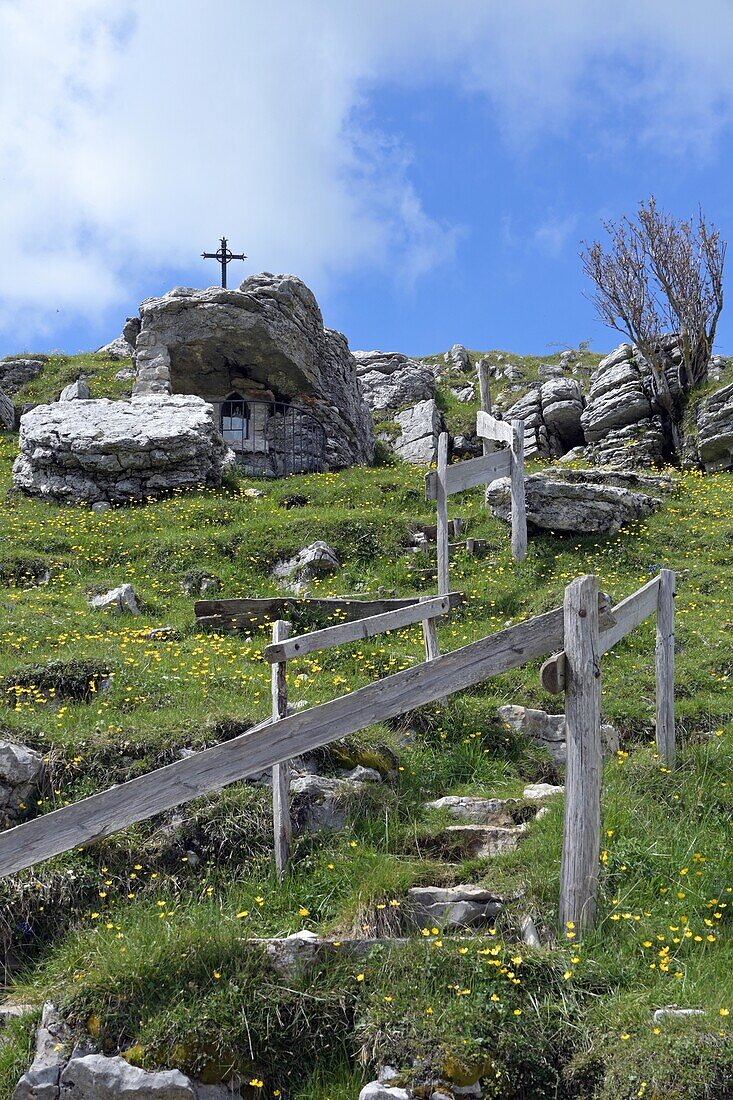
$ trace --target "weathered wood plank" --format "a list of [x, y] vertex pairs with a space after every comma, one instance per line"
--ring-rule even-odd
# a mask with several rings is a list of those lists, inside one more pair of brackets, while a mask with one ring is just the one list
[[[425, 658], [427, 662], [433, 660], [440, 655], [437, 633], [437, 625], [434, 617], [422, 619], [423, 636], [425, 651]], [[421, 599], [421, 606], [433, 602], [429, 598], [425, 597]]]
[[656, 612], [657, 606], [660, 577], [657, 576], [612, 608], [612, 614], [616, 622], [607, 629], [601, 624], [600, 644], [602, 653], [606, 652], [647, 618]]
[[[273, 765], [272, 773], [273, 823], [275, 860], [278, 873], [281, 879], [285, 874], [290, 857], [292, 841], [292, 830], [290, 812], [290, 763], [286, 760]], [[271, 672], [272, 718], [274, 723], [288, 714], [287, 670], [286, 662], [273, 665]], [[285, 642], [290, 633], [292, 624], [283, 620], [277, 620], [273, 625], [273, 643]]]
[[256, 773], [275, 764], [354, 733], [370, 725], [447, 696], [558, 649], [563, 643], [563, 610], [554, 610], [352, 692], [329, 702], [272, 723], [271, 719], [238, 737], [9, 830], [0, 834], [0, 876], [6, 875], [73, 848], [92, 843], [120, 829]]
[[418, 602], [419, 597], [391, 599], [364, 600], [346, 597], [299, 598], [293, 597], [273, 597], [258, 599], [202, 600], [194, 604], [198, 625], [213, 628], [221, 627], [242, 629], [268, 626], [277, 619], [301, 609], [326, 614], [338, 613], [347, 622], [413, 605]]
[[[479, 386], [480, 406], [481, 411], [491, 415], [492, 409], [492, 402], [489, 375], [489, 366], [483, 357], [479, 362], [477, 368]], [[494, 441], [485, 437], [482, 440], [482, 447], [484, 456], [491, 454], [497, 449]]]
[[512, 555], [515, 561], [521, 562], [525, 560], [527, 551], [527, 527], [524, 474], [524, 422], [520, 420], [514, 420], [511, 425], [512, 437], [510, 446], [511, 456], [511, 522], [512, 530], [511, 539]]
[[444, 432], [439, 435], [436, 501], [438, 534], [437, 532], [437, 565], [438, 595], [445, 595], [449, 590], [449, 567], [447, 487], [448, 434]]
[[511, 455], [508, 449], [485, 456], [453, 464], [447, 468], [446, 491], [448, 495], [469, 489], [478, 485], [486, 485], [499, 478], [510, 474], [512, 461]]
[[513, 432], [511, 423], [501, 420], [496, 419], [493, 415], [482, 410], [477, 413], [477, 434], [488, 439], [501, 441], [511, 444], [513, 439]]
[[552, 655], [543, 664], [540, 671], [540, 681], [543, 689], [552, 694], [561, 694], [565, 689], [565, 654], [563, 650], [560, 653]]
[[667, 768], [673, 768], [675, 764], [675, 635], [675, 575], [672, 570], [662, 569], [659, 579], [656, 627], [656, 742], [660, 758]]
[[[437, 524], [410, 524], [411, 533], [415, 536], [421, 535], [426, 542], [435, 544], [437, 540]], [[457, 517], [449, 520], [449, 533], [451, 537], [459, 537], [466, 523], [466, 519]]]
[[286, 661], [313, 652], [352, 642], [363, 640], [373, 636], [420, 622], [424, 619], [445, 614], [451, 609], [448, 595], [417, 603], [407, 607], [347, 623], [340, 624], [294, 637], [286, 641], [273, 642], [264, 649], [265, 660], [271, 663]]
[[564, 828], [560, 890], [560, 924], [564, 929], [571, 921], [577, 932], [593, 927], [595, 917], [600, 847], [602, 757], [600, 729], [601, 675], [598, 612], [598, 582], [596, 577], [587, 574], [566, 587], [564, 606], [565, 696], [566, 737], [567, 752], [565, 782]]

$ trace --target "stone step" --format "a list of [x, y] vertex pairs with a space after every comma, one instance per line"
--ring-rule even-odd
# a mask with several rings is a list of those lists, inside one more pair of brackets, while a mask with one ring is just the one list
[[486, 858], [515, 851], [527, 828], [525, 824], [508, 827], [491, 825], [461, 824], [446, 827], [443, 834], [447, 840], [459, 841], [468, 856], [475, 858]]
[[408, 891], [408, 898], [403, 908], [407, 920], [416, 928], [433, 928], [446, 929], [484, 927], [492, 924], [504, 907], [506, 897], [486, 888], [471, 884], [449, 887], [437, 887], [433, 886], [413, 887]]
[[471, 796], [454, 796], [448, 795], [423, 804], [426, 810], [445, 811], [458, 820], [473, 824], [492, 825], [508, 827], [520, 823], [517, 818], [522, 805], [520, 799], [511, 799], [483, 798]]

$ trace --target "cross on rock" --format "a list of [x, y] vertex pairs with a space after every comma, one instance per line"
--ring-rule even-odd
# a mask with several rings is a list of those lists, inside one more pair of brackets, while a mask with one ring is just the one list
[[227, 264], [233, 260], [243, 260], [247, 258], [244, 254], [235, 254], [229, 250], [227, 246], [228, 242], [226, 237], [222, 237], [220, 241], [220, 248], [214, 253], [202, 252], [202, 258], [214, 258], [221, 264], [221, 284], [222, 288], [227, 288]]

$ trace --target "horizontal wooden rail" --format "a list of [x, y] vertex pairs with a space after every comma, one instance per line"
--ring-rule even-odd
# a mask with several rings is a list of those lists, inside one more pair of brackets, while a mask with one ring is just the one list
[[[511, 469], [511, 453], [507, 450], [457, 463], [446, 468], [446, 493], [449, 495], [466, 490], [478, 485], [486, 485], [503, 476], [509, 476]], [[430, 471], [426, 476], [426, 500], [437, 500], [437, 471]]]
[[221, 600], [197, 600], [193, 606], [199, 625], [210, 626], [235, 626], [239, 628], [252, 628], [269, 625], [276, 620], [286, 617], [299, 609], [324, 614], [339, 614], [346, 621], [352, 621], [405, 607], [411, 607], [419, 602], [420, 597], [393, 599], [361, 600], [345, 597], [301, 598], [284, 596], [265, 598], [245, 598]]
[[258, 726], [235, 738], [110, 789], [0, 833], [0, 876], [5, 876], [76, 847], [88, 845], [123, 828], [284, 761], [354, 733], [370, 725], [443, 698], [551, 652], [563, 644], [563, 611], [558, 608], [384, 679], [316, 707]]
[[[599, 622], [600, 631], [599, 640], [600, 655], [605, 653], [657, 611], [660, 577], [658, 576], [648, 582], [634, 593], [610, 609], [610, 614], [604, 615], [602, 607]], [[566, 688], [565, 666], [566, 662], [564, 650], [547, 658], [540, 671], [540, 678], [543, 688], [551, 694], [561, 694]]]
[[488, 439], [502, 441], [511, 444], [513, 440], [513, 430], [512, 423], [507, 421], [499, 420], [489, 413], [479, 409], [477, 416], [477, 436]]
[[451, 604], [448, 596], [442, 596], [392, 611], [306, 633], [280, 642], [269, 644], [264, 651], [265, 660], [271, 663], [278, 663], [335, 646], [365, 639], [442, 615], [450, 611]]

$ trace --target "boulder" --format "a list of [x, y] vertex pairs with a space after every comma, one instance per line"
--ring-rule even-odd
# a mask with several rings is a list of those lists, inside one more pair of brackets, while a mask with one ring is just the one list
[[25, 385], [40, 376], [50, 356], [41, 354], [30, 357], [12, 357], [0, 360], [0, 387], [7, 395], [12, 396]]
[[335, 550], [323, 541], [317, 541], [300, 550], [293, 558], [277, 563], [272, 572], [273, 577], [280, 580], [304, 581], [329, 575], [341, 567], [341, 561]]
[[82, 379], [78, 380], [65, 387], [61, 392], [59, 399], [60, 402], [66, 402], [74, 400], [87, 400], [91, 397], [89, 387], [86, 381]]
[[346, 823], [345, 802], [349, 794], [354, 790], [354, 786], [344, 779], [310, 774], [292, 779], [290, 786], [292, 801], [291, 810], [296, 832], [300, 834], [344, 829]]
[[121, 1056], [110, 1057], [97, 1053], [72, 1058], [65, 1067], [60, 1077], [61, 1092], [66, 1100], [144, 1100], [196, 1100], [196, 1092], [193, 1082], [178, 1070], [147, 1071], [130, 1064]]
[[733, 383], [715, 393], [700, 404], [697, 416], [698, 438], [698, 450], [700, 461], [706, 470], [730, 469], [733, 465]]
[[438, 439], [443, 426], [442, 417], [435, 401], [431, 399], [422, 401], [410, 408], [396, 415], [395, 420], [400, 428], [400, 435], [392, 444], [394, 452], [407, 463], [428, 465], [435, 462], [437, 458]]
[[581, 418], [584, 406], [584, 400], [581, 385], [576, 379], [560, 377], [544, 383], [541, 388], [542, 417], [551, 440], [556, 440], [552, 453], [563, 453], [568, 449], [582, 444], [584, 440]]
[[213, 287], [203, 290], [179, 287], [158, 298], [147, 299], [140, 307], [140, 331], [136, 341], [135, 359], [137, 374], [134, 394], [196, 394], [210, 401], [221, 401], [235, 391], [247, 400], [286, 401], [292, 409], [306, 411], [322, 425], [326, 434], [326, 461], [331, 468], [372, 461], [375, 440], [370, 411], [359, 388], [356, 363], [342, 334], [326, 328], [313, 292], [296, 276], [263, 273], [246, 278], [238, 290]]
[[95, 610], [110, 610], [117, 614], [127, 612], [136, 616], [140, 614], [139, 598], [130, 584], [126, 583], [105, 593], [93, 597], [89, 602], [90, 607]]
[[[574, 483], [564, 480], [547, 478], [542, 474], [534, 474], [525, 478], [527, 521], [536, 528], [561, 532], [592, 534], [613, 533], [625, 524], [646, 517], [661, 506], [661, 501], [645, 494], [596, 482]], [[505, 477], [494, 482], [486, 489], [486, 499], [494, 514], [507, 522], [511, 522], [511, 480]]]
[[43, 785], [45, 778], [45, 764], [41, 754], [23, 745], [0, 739], [0, 820], [11, 822], [17, 817], [21, 805], [27, 804], [36, 791]]
[[2, 389], [0, 389], [0, 429], [11, 431], [15, 429], [17, 419], [15, 409], [12, 401]]
[[364, 399], [372, 410], [397, 410], [424, 400], [434, 399], [436, 392], [435, 376], [430, 368], [398, 352], [356, 351], [353, 354], [357, 364], [357, 373]]
[[485, 888], [469, 884], [445, 888], [441, 887], [412, 887], [408, 892], [408, 900], [405, 907], [407, 915], [415, 927], [420, 928], [436, 926], [440, 928], [483, 926], [491, 922], [503, 909], [503, 898]]
[[141, 322], [139, 317], [128, 317], [123, 328], [121, 335], [109, 343], [99, 348], [96, 354], [102, 354], [113, 360], [119, 360], [132, 357], [135, 351], [135, 344], [141, 328]]
[[534, 457], [547, 458], [551, 454], [548, 432], [543, 420], [541, 390], [540, 386], [533, 386], [507, 410], [504, 417], [507, 421], [520, 420], [524, 421], [525, 431], [524, 443], [525, 449], [525, 457], [529, 459]]
[[[528, 708], [517, 705], [506, 705], [498, 708], [498, 717], [505, 727], [525, 737], [537, 747], [546, 750], [556, 765], [564, 766], [566, 762], [566, 728], [564, 715], [551, 715], [542, 710]], [[618, 750], [619, 744], [618, 732], [609, 724], [601, 724], [601, 739], [604, 756], [614, 755]]]
[[564, 786], [545, 783], [530, 784], [524, 788], [523, 794], [523, 798], [529, 801], [542, 801], [559, 795], [564, 794]]
[[218, 487], [233, 458], [214, 424], [212, 407], [200, 398], [186, 395], [157, 395], [122, 401], [102, 400], [61, 402], [33, 408], [21, 418], [20, 451], [13, 468], [13, 487], [34, 496], [69, 504], [104, 500], [114, 503], [144, 500], [173, 490], [205, 486]]

